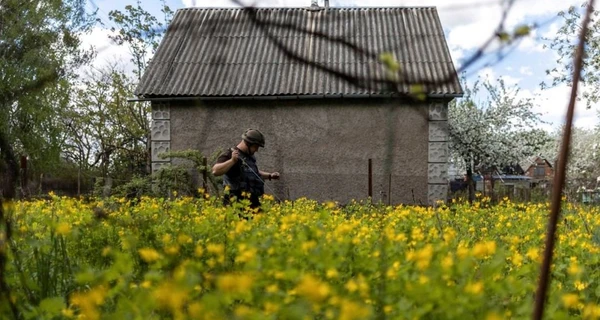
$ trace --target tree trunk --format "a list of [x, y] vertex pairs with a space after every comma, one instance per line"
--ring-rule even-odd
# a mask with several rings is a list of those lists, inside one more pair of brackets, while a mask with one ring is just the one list
[[471, 168], [469, 166], [467, 169], [467, 177], [468, 195], [468, 199], [470, 204], [472, 204], [475, 198], [475, 186], [473, 178], [473, 173]]

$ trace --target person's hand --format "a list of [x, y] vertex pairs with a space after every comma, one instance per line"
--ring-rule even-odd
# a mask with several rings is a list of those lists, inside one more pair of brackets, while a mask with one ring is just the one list
[[233, 149], [232, 152], [231, 159], [234, 163], [238, 163], [237, 162], [239, 158], [239, 151], [237, 149]]
[[270, 174], [270, 178], [274, 180], [278, 180], [280, 178], [280, 174], [277, 172], [272, 173]]

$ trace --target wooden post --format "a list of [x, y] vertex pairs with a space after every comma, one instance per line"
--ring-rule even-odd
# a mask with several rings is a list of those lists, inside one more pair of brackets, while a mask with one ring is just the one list
[[207, 186], [208, 188], [207, 181], [207, 158], [205, 157], [203, 157], [203, 171], [202, 169], [203, 177], [203, 187], [205, 191], [206, 193], [207, 191]]
[[392, 178], [392, 174], [389, 175], [388, 190], [388, 205], [391, 205], [391, 186]]
[[368, 159], [368, 196], [371, 200], [372, 198], [372, 159]]

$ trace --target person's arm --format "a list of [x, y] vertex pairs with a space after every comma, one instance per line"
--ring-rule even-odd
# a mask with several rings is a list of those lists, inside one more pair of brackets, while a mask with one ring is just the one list
[[270, 173], [268, 172], [263, 171], [259, 171], [260, 175], [263, 180], [276, 180], [280, 178], [280, 174], [277, 172]]
[[[237, 163], [239, 154], [237, 150], [233, 150], [229, 159], [224, 161], [218, 161], [212, 168], [212, 174], [215, 176], [220, 176], [226, 173]], [[219, 159], [220, 160], [225, 160], [222, 158], [227, 158], [228, 156], [223, 157], [222, 155]]]

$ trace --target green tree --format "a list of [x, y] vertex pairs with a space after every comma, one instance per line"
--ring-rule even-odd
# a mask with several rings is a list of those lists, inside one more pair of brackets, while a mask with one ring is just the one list
[[[519, 98], [519, 87], [507, 87], [503, 80], [499, 79], [496, 86], [487, 80], [475, 82], [473, 86], [469, 87], [464, 83], [465, 94], [463, 98], [453, 101], [449, 107], [449, 128], [451, 157], [456, 164], [466, 170], [469, 187], [469, 198], [473, 201], [474, 193], [473, 172], [479, 168], [500, 167], [516, 164], [523, 159], [536, 154], [549, 139], [548, 133], [541, 129], [536, 129], [537, 125], [542, 124], [541, 115], [533, 111], [534, 104], [531, 99]], [[481, 101], [476, 98], [481, 96], [486, 97]], [[479, 93], [482, 88], [486, 91]]]
[[166, 26], [169, 24], [173, 13], [163, 0], [161, 11], [164, 15], [164, 21], [159, 21], [159, 19], [141, 7], [141, 1], [137, 0], [136, 6], [127, 5], [124, 12], [117, 10], [113, 10], [109, 12], [109, 17], [120, 29], [113, 27], [111, 30], [118, 33], [110, 38], [120, 45], [126, 45], [129, 49], [132, 56], [131, 60], [136, 67], [134, 73], [140, 80], [150, 58], [154, 54], [165, 31]]
[[76, 70], [90, 60], [93, 52], [82, 49], [79, 36], [88, 30], [94, 21], [85, 11], [85, 0], [50, 0], [42, 2], [37, 1], [3, 0], [0, 6], [0, 73], [0, 133], [8, 144], [2, 149], [2, 153], [10, 147], [16, 156], [26, 155], [32, 167], [40, 171], [49, 170], [60, 161], [62, 138], [61, 110], [68, 105], [71, 84], [76, 75]]
[[66, 156], [74, 162], [79, 163], [84, 171], [95, 171], [105, 178], [115, 176], [126, 179], [135, 173], [141, 174], [145, 172], [147, 136], [149, 130], [148, 111], [144, 105], [127, 102], [127, 98], [133, 94], [134, 82], [119, 66], [113, 64], [100, 69], [93, 69], [81, 81], [68, 114], [67, 127], [69, 131], [68, 146], [65, 151]]
[[[563, 19], [563, 23], [553, 39], [549, 39], [550, 41], [548, 47], [556, 51], [557, 55], [557, 66], [546, 70], [547, 75], [553, 80], [549, 83], [542, 83], [542, 88], [552, 87], [562, 84], [572, 85], [573, 70], [574, 66], [572, 62], [574, 57], [577, 44], [577, 40], [581, 29], [581, 25], [586, 4], [583, 4], [582, 9], [572, 6], [566, 11], [559, 12], [558, 16]], [[581, 80], [583, 84], [580, 97], [587, 99], [587, 107], [589, 108], [600, 101], [600, 11], [595, 10], [592, 15], [592, 19], [589, 25], [589, 30], [587, 34], [583, 64], [582, 76]]]

